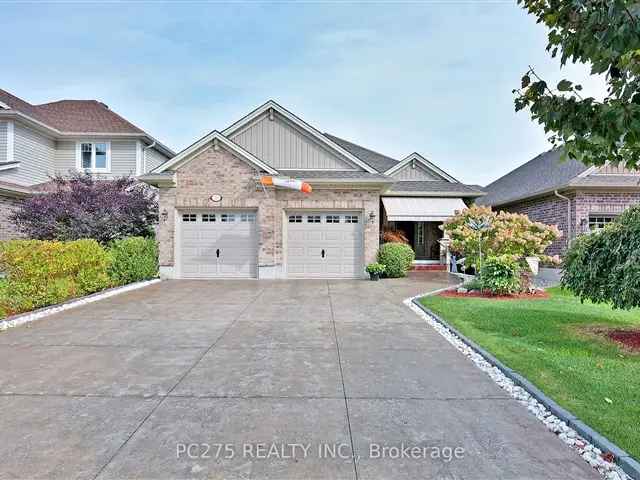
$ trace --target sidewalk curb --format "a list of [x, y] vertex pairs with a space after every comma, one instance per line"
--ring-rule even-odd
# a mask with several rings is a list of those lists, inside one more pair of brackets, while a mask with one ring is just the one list
[[146, 281], [132, 283], [127, 285], [112, 288], [93, 293], [82, 297], [71, 299], [62, 303], [37, 309], [33, 311], [11, 316], [4, 319], [0, 320], [0, 332], [12, 328], [35, 321], [40, 319], [69, 309], [74, 308], [101, 300], [130, 291], [136, 290], [160, 282], [160, 278]]
[[517, 385], [521, 387], [550, 411], [554, 415], [562, 420], [586, 440], [604, 452], [611, 452], [615, 458], [615, 463], [619, 465], [625, 473], [635, 480], [640, 480], [640, 464], [628, 453], [589, 426], [574, 415], [559, 405], [523, 376], [508, 367], [479, 345], [465, 336], [454, 327], [420, 303], [418, 298], [413, 298], [412, 303], [447, 329], [480, 355], [488, 362], [497, 368]]

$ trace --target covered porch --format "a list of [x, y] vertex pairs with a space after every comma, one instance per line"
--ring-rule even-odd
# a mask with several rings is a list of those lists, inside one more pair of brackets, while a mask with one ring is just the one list
[[383, 235], [387, 232], [394, 231], [405, 236], [416, 255], [415, 266], [441, 265], [446, 266], [449, 260], [449, 254], [446, 239], [446, 234], [440, 226], [457, 211], [464, 209], [466, 205], [461, 198], [445, 197], [404, 197], [382, 196], [381, 201], [381, 231]]

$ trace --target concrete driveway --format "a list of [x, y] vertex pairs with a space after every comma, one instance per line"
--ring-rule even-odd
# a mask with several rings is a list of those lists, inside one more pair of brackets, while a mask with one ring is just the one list
[[405, 297], [444, 286], [453, 281], [445, 274], [424, 273], [407, 279], [380, 281], [169, 281], [62, 313], [0, 335], [0, 478], [128, 478], [411, 479], [426, 478], [504, 479], [599, 478], [596, 473], [448, 343], [401, 303]]

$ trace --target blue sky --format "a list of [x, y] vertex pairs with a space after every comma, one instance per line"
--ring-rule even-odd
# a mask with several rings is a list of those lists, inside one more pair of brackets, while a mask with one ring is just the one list
[[[0, 74], [0, 86], [34, 104], [65, 98], [96, 98], [178, 151], [211, 130], [222, 129], [270, 97], [316, 127], [399, 159], [416, 150], [462, 181], [485, 185], [548, 148], [544, 132], [524, 113], [515, 114], [511, 92], [530, 63], [548, 80], [557, 80], [566, 74], [577, 81], [587, 77], [585, 67], [569, 67], [565, 72], [545, 53], [546, 31], [512, 1], [337, 2], [223, 3], [202, 2], [54, 3], [4, 3], [0, 0], [0, 26], [6, 39]], [[597, 94], [602, 88], [599, 81], [587, 78], [584, 89]]]

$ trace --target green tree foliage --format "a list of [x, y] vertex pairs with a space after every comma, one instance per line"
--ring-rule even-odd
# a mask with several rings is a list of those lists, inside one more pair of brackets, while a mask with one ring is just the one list
[[564, 78], [554, 87], [538, 76], [532, 68], [523, 76], [520, 89], [514, 90], [516, 111], [528, 108], [534, 120], [543, 125], [546, 132], [551, 134], [551, 141], [557, 146], [565, 145], [565, 153], [571, 158], [580, 160], [587, 164], [602, 165], [608, 162], [634, 168], [640, 165], [640, 2], [633, 0], [517, 0], [519, 4], [549, 29], [547, 51], [564, 66], [567, 62], [589, 64], [593, 75], [604, 75], [607, 86], [607, 96], [601, 101], [581, 95], [582, 86]]
[[588, 300], [598, 303], [610, 303], [616, 308], [628, 309], [640, 306], [640, 205], [629, 209], [614, 222], [610, 224], [601, 231], [579, 237], [573, 242], [564, 259], [562, 284], [583, 300]]

